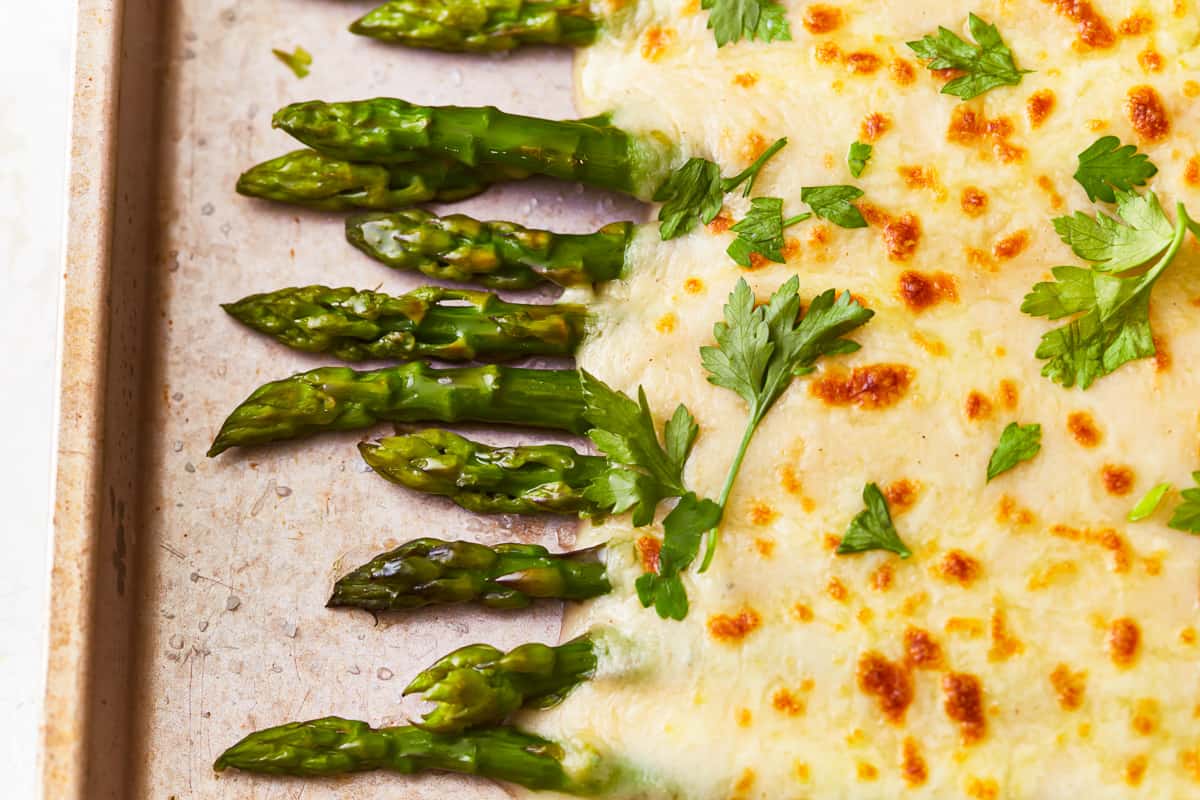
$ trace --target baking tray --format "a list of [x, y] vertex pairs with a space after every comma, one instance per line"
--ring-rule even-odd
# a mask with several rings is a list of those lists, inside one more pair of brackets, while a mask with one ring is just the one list
[[[408, 678], [444, 651], [480, 639], [502, 646], [558, 638], [560, 608], [553, 604], [514, 615], [456, 608], [382, 619], [323, 609], [335, 574], [400, 541], [422, 535], [567, 545], [575, 528], [569, 519], [475, 518], [444, 501], [422, 500], [363, 472], [350, 433], [207, 459], [203, 455], [223, 417], [258, 384], [324, 363], [247, 332], [223, 314], [217, 303], [281, 286], [321, 282], [404, 292], [418, 282], [373, 263], [343, 242], [340, 218], [239, 198], [232, 190], [238, 171], [296, 146], [269, 126], [271, 111], [291, 101], [391, 95], [426, 103], [495, 104], [510, 111], [562, 117], [573, 115], [570, 55], [546, 50], [503, 57], [448, 56], [387, 47], [349, 35], [344, 26], [373, 3], [324, 0], [81, 0], [72, 139], [68, 246], [65, 278], [49, 674], [44, 737], [44, 796], [52, 798], [267, 798], [286, 797], [503, 798], [500, 787], [444, 776], [409, 779], [378, 775], [302, 783], [211, 772], [214, 756], [253, 728], [334, 713], [379, 723], [400, 723], [417, 709], [399, 695]], [[641, 213], [634, 203], [567, 184], [531, 182], [498, 189], [454, 208], [564, 230], [583, 230]], [[311, 77], [299, 81], [271, 54], [298, 44], [315, 56]]]

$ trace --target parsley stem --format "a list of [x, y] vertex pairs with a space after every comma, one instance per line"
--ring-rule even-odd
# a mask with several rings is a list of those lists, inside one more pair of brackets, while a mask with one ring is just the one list
[[[723, 487], [717, 502], [721, 509], [722, 517], [738, 473], [758, 424], [759, 414], [752, 414], [730, 467]], [[710, 530], [707, 535], [705, 556], [698, 572], [702, 573], [707, 571], [713, 560], [719, 539], [720, 518], [718, 525]]]
[[783, 220], [782, 225], [783, 228], [787, 228], [795, 224], [805, 221], [813, 216], [811, 212], [805, 212]]
[[782, 137], [769, 146], [753, 163], [744, 170], [733, 177], [722, 180], [722, 189], [726, 192], [730, 192], [737, 188], [749, 177], [749, 182], [743, 192], [743, 197], [749, 196], [758, 174], [765, 162], [786, 145], [788, 141], [786, 137]]

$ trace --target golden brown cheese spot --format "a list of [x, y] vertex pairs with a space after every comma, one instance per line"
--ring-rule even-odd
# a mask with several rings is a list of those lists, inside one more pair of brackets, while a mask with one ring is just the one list
[[826, 41], [818, 45], [815, 51], [815, 55], [816, 59], [819, 63], [826, 64], [834, 63], [840, 59], [842, 54], [840, 48], [835, 43]]
[[907, 270], [900, 275], [898, 283], [898, 294], [911, 311], [918, 313], [943, 302], [954, 302], [958, 300], [957, 286], [954, 276], [946, 272], [924, 273], [913, 270]]
[[886, 591], [891, 588], [894, 580], [894, 569], [891, 564], [885, 562], [870, 573], [869, 580], [870, 584], [873, 590], [878, 591]]
[[657, 573], [659, 569], [662, 543], [659, 539], [651, 536], [641, 536], [636, 540], [635, 547], [644, 572], [650, 572]]
[[814, 617], [811, 607], [803, 603], [795, 603], [792, 608], [792, 615], [798, 622], [807, 623], [812, 621]]
[[1196, 156], [1192, 156], [1186, 163], [1184, 173], [1184, 181], [1191, 186], [1200, 186], [1200, 157]]
[[860, 761], [857, 765], [857, 776], [860, 781], [867, 782], [878, 780], [878, 769], [873, 765], [867, 762]]
[[795, 761], [792, 768], [793, 775], [799, 782], [807, 782], [810, 778], [810, 768], [805, 762], [799, 761]]
[[759, 80], [757, 73], [751, 72], [738, 73], [734, 76], [733, 83], [738, 86], [744, 88], [752, 88]]
[[746, 708], [738, 708], [735, 712], [735, 720], [739, 727], [750, 727], [753, 720], [752, 712]]
[[922, 232], [920, 222], [917, 216], [908, 212], [900, 217], [888, 220], [883, 226], [883, 238], [889, 257], [895, 261], [901, 262], [909, 260], [919, 244]]
[[756, 270], [766, 266], [771, 263], [766, 257], [756, 252], [750, 252], [749, 259], [750, 263], [749, 268], [751, 270]]
[[915, 374], [911, 368], [904, 365], [883, 363], [858, 367], [848, 372], [841, 369], [830, 369], [810, 382], [810, 394], [833, 406], [843, 406], [854, 405], [867, 410], [878, 410], [895, 405], [907, 393]]
[[1095, 133], [1098, 133], [1105, 130], [1109, 127], [1109, 121], [1102, 119], [1090, 119], [1085, 123], [1088, 130]]
[[905, 660], [913, 669], [938, 669], [944, 666], [944, 658], [941, 646], [928, 631], [911, 626], [906, 629], [904, 636]]
[[991, 416], [993, 409], [991, 401], [985, 395], [978, 391], [973, 390], [968, 395], [965, 404], [965, 412], [969, 420], [976, 420], [985, 419]]
[[1156, 73], [1161, 72], [1164, 68], [1164, 59], [1162, 55], [1152, 48], [1148, 48], [1138, 54], [1138, 62], [1145, 73]]
[[723, 208], [711, 222], [707, 224], [707, 229], [714, 234], [719, 234], [728, 230], [734, 223], [732, 216], [726, 211]]
[[1028, 509], [1019, 506], [1014, 498], [1008, 495], [1003, 495], [998, 504], [996, 517], [998, 522], [1005, 523], [1010, 522], [1022, 527], [1032, 525], [1036, 520], [1035, 515]]
[[1006, 612], [1002, 609], [996, 609], [991, 615], [989, 627], [991, 639], [991, 646], [988, 653], [989, 662], [1004, 661], [1024, 651], [1023, 643], [1008, 629]]
[[996, 800], [999, 796], [999, 786], [995, 780], [989, 778], [983, 779], [975, 777], [970, 777], [967, 782], [965, 789], [968, 796], [974, 800]]
[[826, 586], [826, 594], [832, 599], [838, 602], [844, 602], [848, 599], [849, 592], [846, 586], [840, 579], [835, 576], [830, 578]]
[[1116, 496], [1126, 496], [1132, 491], [1135, 481], [1135, 473], [1130, 467], [1123, 465], [1106, 464], [1101, 471], [1101, 478], [1106, 491], [1110, 494]]
[[887, 500], [891, 514], [895, 516], [903, 513], [912, 508], [919, 496], [922, 484], [905, 478], [901, 478], [888, 484], [884, 489], [884, 495]]
[[869, 651], [860, 657], [857, 667], [857, 682], [861, 691], [875, 698], [884, 717], [893, 724], [901, 724], [914, 696], [913, 678], [907, 668], [889, 660], [877, 652]]
[[889, 74], [894, 83], [900, 86], [907, 86], [914, 83], [917, 76], [915, 66], [910, 62], [901, 58], [894, 58], [889, 65]]
[[1098, 530], [1080, 529], [1060, 524], [1056, 524], [1050, 528], [1050, 533], [1056, 537], [1097, 546], [1109, 551], [1112, 561], [1112, 570], [1119, 573], [1127, 572], [1131, 565], [1131, 557], [1128, 544], [1123, 537], [1111, 528]]
[[785, 688], [781, 688], [774, 693], [772, 697], [772, 705], [776, 711], [788, 716], [799, 716], [804, 714], [806, 709], [805, 701]]
[[1073, 412], [1068, 416], [1067, 425], [1069, 431], [1079, 445], [1090, 448], [1097, 446], [1102, 439], [1102, 435], [1091, 414], [1087, 412]]
[[815, 224], [809, 233], [809, 244], [816, 247], [821, 247], [827, 245], [832, 237], [832, 232], [830, 226], [823, 224]]
[[907, 785], [913, 788], [923, 785], [928, 779], [928, 770], [926, 762], [922, 755], [919, 745], [912, 737], [906, 737], [902, 746], [901, 775]]
[[869, 607], [862, 607], [856, 614], [856, 620], [864, 626], [870, 624], [874, 617], [874, 613]]
[[1158, 92], [1152, 86], [1142, 85], [1131, 88], [1128, 92], [1125, 107], [1126, 114], [1137, 135], [1146, 142], [1155, 142], [1162, 140], [1170, 131], [1170, 123], [1165, 106]]
[[760, 537], [753, 540], [753, 545], [757, 553], [765, 559], [769, 559], [773, 557], [776, 544], [774, 540]]
[[1065, 711], [1076, 711], [1082, 706], [1086, 690], [1087, 671], [1072, 672], [1068, 665], [1060, 662], [1050, 674], [1050, 681], [1056, 695], [1060, 707]]
[[764, 153], [770, 144], [766, 137], [761, 133], [757, 131], [752, 131], [746, 137], [741, 149], [740, 154], [747, 163], [752, 162]]
[[1129, 760], [1125, 768], [1125, 782], [1129, 785], [1134, 787], [1139, 786], [1142, 782], [1148, 767], [1148, 758], [1144, 755], [1137, 755]]
[[1193, 98], [1200, 97], [1200, 82], [1193, 80], [1188, 80], [1184, 82], [1182, 89], [1184, 96], [1188, 98]]
[[1017, 384], [1013, 381], [1008, 379], [1000, 380], [999, 387], [999, 397], [1000, 401], [1006, 408], [1011, 410], [1016, 408], [1019, 401], [1019, 390]]
[[976, 147], [983, 153], [989, 152], [1005, 163], [1021, 160], [1025, 154], [1024, 149], [1012, 144], [1007, 138], [1014, 132], [1014, 126], [1010, 118], [1001, 116], [990, 120], [982, 111], [972, 107], [959, 105], [955, 108], [946, 134], [948, 141], [964, 146]]
[[947, 716], [958, 725], [962, 744], [969, 745], [977, 742], [985, 736], [987, 727], [983, 701], [983, 693], [982, 684], [976, 676], [963, 673], [949, 673], [942, 678], [942, 689], [945, 696], [944, 709]]
[[1158, 702], [1151, 698], [1143, 698], [1137, 702], [1130, 722], [1132, 730], [1139, 736], [1149, 736], [1157, 729], [1161, 714]]
[[710, 636], [715, 639], [724, 643], [737, 643], [761, 626], [761, 619], [758, 613], [752, 609], [745, 609], [734, 615], [717, 614], [708, 619], [707, 625]]
[[678, 320], [677, 316], [672, 312], [668, 312], [658, 320], [655, 327], [658, 332], [664, 334], [673, 332], [676, 328]]
[[1027, 588], [1032, 591], [1038, 591], [1046, 589], [1055, 584], [1072, 578], [1078, 573], [1078, 569], [1074, 561], [1068, 560], [1064, 561], [1052, 561], [1041, 567], [1031, 575], [1027, 583]]
[[1200, 748], [1180, 751], [1178, 758], [1178, 763], [1181, 769], [1196, 783], [1200, 783]]
[[864, 118], [860, 126], [860, 137], [864, 142], [871, 143], [878, 141], [881, 137], [891, 129], [892, 123], [891, 118], [887, 115], [879, 113], [872, 113]]
[[1111, 47], [1115, 42], [1116, 36], [1108, 21], [1086, 0], [1044, 0], [1054, 6], [1060, 15], [1075, 23], [1077, 38], [1076, 45], [1082, 49], [1090, 48], [1103, 49]]
[[935, 567], [936, 573], [940, 578], [949, 582], [956, 583], [963, 587], [968, 587], [981, 576], [983, 569], [979, 561], [956, 548], [947, 552]]
[[779, 477], [781, 486], [790, 494], [799, 495], [803, 493], [803, 483], [793, 467], [789, 464], [784, 464], [779, 469]]
[[906, 187], [912, 190], [935, 188], [939, 188], [937, 173], [934, 168], [917, 165], [906, 165], [898, 168], [898, 172], [905, 183]]
[[1154, 20], [1148, 13], [1139, 11], [1133, 14], [1119, 23], [1118, 28], [1119, 33], [1126, 36], [1135, 36], [1147, 34], [1154, 29]]
[[658, 62], [674, 43], [677, 35], [676, 31], [672, 28], [655, 25], [648, 29], [644, 35], [641, 47], [641, 55], [646, 61]]
[[1189, 646], [1194, 645], [1197, 641], [1197, 633], [1194, 627], [1188, 626], [1180, 631], [1179, 638], [1181, 643]]
[[993, 247], [993, 253], [996, 258], [1003, 259], [1012, 259], [1025, 250], [1030, 240], [1029, 230], [1021, 229], [1006, 236], [997, 241]]
[[842, 12], [839, 8], [823, 4], [815, 4], [810, 6], [805, 10], [803, 18], [803, 25], [808, 32], [815, 35], [829, 33], [837, 29], [843, 22]]
[[957, 617], [952, 617], [946, 621], [944, 628], [945, 632], [950, 635], [958, 635], [967, 638], [981, 638], [986, 630], [986, 626], [983, 620], [975, 618]]
[[799, 240], [793, 237], [785, 237], [784, 246], [780, 249], [785, 261], [792, 261], [795, 257], [799, 255], [801, 249], [801, 245]]
[[1126, 617], [1115, 620], [1111, 623], [1107, 637], [1106, 644], [1109, 655], [1114, 664], [1122, 668], [1127, 668], [1133, 665], [1136, 660], [1140, 647], [1141, 635], [1140, 628], [1134, 620]]
[[742, 797], [752, 789], [756, 781], [756, 772], [752, 769], [746, 767], [733, 786], [735, 799]]
[[928, 596], [926, 592], [917, 592], [904, 599], [899, 609], [900, 614], [904, 616], [914, 616], [928, 601]]
[[683, 287], [685, 292], [689, 294], [699, 294], [704, 292], [705, 285], [702, 279], [692, 277], [686, 280]]
[[1051, 89], [1041, 89], [1033, 93], [1028, 99], [1026, 105], [1027, 114], [1031, 127], [1036, 129], [1041, 126], [1046, 119], [1053, 111], [1056, 105], [1056, 95]]
[[847, 54], [842, 61], [852, 74], [867, 75], [877, 72], [883, 64], [883, 59], [876, 54], [869, 51], [858, 51]]
[[988, 196], [979, 188], [972, 186], [963, 188], [960, 200], [960, 205], [962, 210], [967, 216], [974, 217], [978, 217], [986, 212], [988, 204]]
[[918, 331], [914, 331], [909, 334], [912, 341], [918, 345], [928, 353], [933, 356], [938, 357], [943, 357], [947, 354], [948, 349], [944, 342], [938, 339], [928, 337]]
[[1046, 194], [1052, 208], [1056, 210], [1063, 208], [1066, 202], [1057, 191], [1051, 178], [1046, 175], [1039, 175], [1036, 181], [1039, 188]]
[[759, 526], [764, 526], [768, 525], [778, 517], [778, 514], [771, 505], [763, 501], [754, 501], [751, 505], [749, 516], [752, 524]]
[[823, 543], [826, 550], [833, 551], [839, 547], [841, 543], [841, 539], [839, 536], [832, 534], [826, 534], [823, 539]]

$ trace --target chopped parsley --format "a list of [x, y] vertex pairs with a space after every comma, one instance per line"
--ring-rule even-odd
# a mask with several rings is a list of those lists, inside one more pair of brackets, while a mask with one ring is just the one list
[[1156, 511], [1164, 497], [1173, 488], [1170, 483], [1163, 482], [1156, 485], [1137, 503], [1127, 516], [1128, 522], [1139, 522], [1151, 516]]
[[[1200, 488], [1191, 488], [1181, 491], [1183, 502], [1177, 506], [1167, 525], [1173, 529], [1191, 533], [1200, 533]], [[1200, 485], [1200, 471], [1192, 473], [1192, 479]]]
[[695, 560], [703, 534], [719, 523], [722, 508], [710, 499], [701, 499], [690, 492], [682, 497], [676, 506], [663, 521], [664, 537], [659, 557], [659, 572], [647, 572], [639, 576], [634, 585], [643, 608], [653, 605], [660, 618], [681, 620], [686, 617], [689, 607], [686, 591], [680, 575]]
[[865, 170], [868, 163], [872, 156], [873, 148], [871, 144], [855, 141], [851, 145], [847, 155], [847, 164], [851, 175], [855, 178], [859, 178]]
[[[1116, 189], [1117, 213], [1123, 223], [1099, 213], [1094, 219], [1082, 213], [1054, 220], [1060, 235], [1080, 257], [1096, 261], [1094, 267], [1058, 266], [1052, 270], [1055, 281], [1037, 283], [1021, 304], [1022, 312], [1054, 320], [1074, 316], [1067, 325], [1045, 332], [1034, 355], [1046, 361], [1041, 374], [1064, 386], [1088, 388], [1097, 377], [1108, 375], [1127, 362], [1155, 355], [1148, 305], [1153, 286], [1178, 253], [1187, 231], [1198, 227], [1189, 218], [1182, 204], [1177, 204], [1175, 225], [1171, 225], [1153, 192], [1141, 196]], [[1148, 270], [1124, 275], [1137, 266], [1135, 258], [1159, 258]]]
[[1103, 136], [1078, 155], [1078, 168], [1073, 178], [1084, 188], [1090, 201], [1102, 200], [1111, 203], [1116, 202], [1115, 190], [1132, 191], [1134, 187], [1143, 185], [1159, 171], [1146, 154], [1138, 153], [1135, 145], [1122, 145], [1116, 136]]
[[1042, 432], [1040, 424], [1033, 424], [1022, 426], [1013, 421], [1003, 431], [1000, 440], [992, 454], [987, 467], [987, 481], [989, 482], [1000, 474], [1012, 469], [1021, 462], [1030, 460], [1035, 457], [1040, 450]]
[[731, 178], [722, 178], [717, 163], [695, 156], [669, 175], [653, 196], [654, 201], [664, 203], [659, 213], [661, 239], [665, 241], [689, 232], [698, 221], [706, 225], [718, 216], [723, 204], [724, 195], [745, 184], [743, 196], [748, 196], [765, 163], [787, 143], [787, 138], [781, 138], [768, 147], [749, 167]]
[[1019, 84], [1023, 75], [1031, 71], [1016, 68], [1011, 50], [1005, 45], [996, 28], [972, 13], [968, 20], [969, 31], [976, 43], [968, 42], [946, 28], [940, 26], [936, 35], [927, 35], [920, 40], [906, 43], [925, 62], [930, 70], [951, 69], [961, 71], [963, 75], [953, 78], [942, 87], [941, 92], [967, 100], [1000, 86]]
[[851, 522], [836, 551], [838, 555], [846, 555], [881, 549], [893, 552], [905, 560], [913, 554], [900, 538], [895, 528], [884, 496], [875, 483], [869, 483], [863, 489], [862, 496], [865, 507]]
[[[850, 353], [860, 349], [858, 344], [842, 337], [869, 321], [874, 313], [860, 305], [846, 292], [839, 297], [833, 289], [814, 297], [806, 312], [800, 316], [799, 279], [794, 275], [776, 291], [765, 305], [758, 306], [749, 284], [740, 278], [724, 308], [724, 320], [714, 326], [715, 346], [701, 347], [701, 359], [711, 383], [735, 391], [748, 405], [748, 417], [743, 436], [729, 469], [718, 503], [724, 509], [756, 428], [794, 378], [812, 373], [816, 360], [823, 356]], [[709, 535], [701, 573], [710, 566], [718, 541], [718, 532], [715, 525]]]
[[751, 40], [757, 39], [766, 42], [792, 40], [790, 27], [786, 17], [786, 8], [773, 0], [702, 0], [701, 8], [710, 12], [707, 27], [712, 30], [718, 47], [737, 42], [744, 38]]
[[303, 79], [310, 74], [310, 68], [313, 60], [311, 54], [302, 47], [297, 46], [292, 54], [279, 49], [272, 49], [273, 54], [293, 72], [297, 78]]
[[859, 210], [852, 202], [863, 196], [863, 191], [853, 186], [841, 185], [832, 186], [803, 187], [801, 191], [801, 200], [810, 206], [814, 214], [844, 228], [860, 228], [867, 227], [867, 222]]
[[784, 201], [778, 197], [753, 198], [750, 210], [745, 218], [730, 228], [738, 235], [726, 251], [735, 262], [744, 267], [752, 267], [752, 255], [757, 254], [775, 263], [785, 263], [782, 249], [784, 245], [783, 231], [788, 227], [810, 218], [812, 214], [808, 212], [784, 219], [782, 210]]

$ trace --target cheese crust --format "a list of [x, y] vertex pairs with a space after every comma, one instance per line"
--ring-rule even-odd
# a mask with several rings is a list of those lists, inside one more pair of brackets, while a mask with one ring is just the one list
[[[800, 187], [848, 183], [861, 186], [868, 229], [845, 230], [814, 219], [788, 230], [787, 262], [741, 270], [723, 253], [750, 201], [731, 194], [718, 222], [666, 243], [648, 226], [631, 247], [629, 277], [604, 288], [595, 300], [607, 321], [580, 354], [581, 366], [628, 393], [643, 385], [659, 416], [684, 402], [702, 426], [686, 479], [701, 495], [716, 496], [745, 421], [745, 405], [732, 393], [708, 384], [698, 356], [736, 279], [745, 277], [761, 298], [795, 274], [805, 298], [828, 288], [849, 289], [878, 315], [856, 335], [860, 352], [824, 361], [815, 375], [795, 381], [763, 422], [732, 495], [714, 568], [685, 580], [693, 608], [684, 622], [663, 621], [638, 604], [632, 581], [643, 571], [638, 538], [661, 533], [615, 521], [583, 531], [583, 545], [612, 538], [614, 593], [569, 613], [563, 639], [598, 625], [609, 625], [635, 640], [656, 666], [635, 680], [602, 677], [581, 687], [558, 709], [521, 720], [536, 731], [619, 755], [645, 772], [648, 797], [749, 798], [1193, 798], [1200, 795], [1200, 540], [1165, 526], [1177, 493], [1147, 522], [1127, 523], [1126, 513], [1161, 480], [1185, 486], [1200, 462], [1200, 280], [1200, 249], [1192, 239], [1154, 291], [1151, 315], [1160, 355], [1128, 364], [1083, 392], [1044, 379], [1033, 350], [1051, 323], [1020, 313], [1021, 298], [1056, 265], [1081, 263], [1053, 232], [1051, 217], [1096, 208], [1072, 179], [1077, 154], [1103, 134], [1138, 145], [1161, 169], [1150, 185], [1169, 210], [1178, 199], [1200, 212], [1200, 13], [1193, 0], [1025, 0], [787, 3], [793, 41], [716, 46], [695, 0], [644, 0], [620, 13], [621, 23], [579, 57], [578, 88], [584, 114], [613, 110], [623, 128], [661, 131], [732, 175], [781, 135], [790, 142], [763, 171], [754, 193], [784, 198], [786, 215], [801, 212]], [[946, 77], [929, 73], [903, 44], [945, 26], [964, 36], [969, 11], [996, 25], [1027, 76], [966, 103], [938, 92]], [[912, 559], [881, 552], [839, 557], [833, 552], [871, 480], [883, 488]], [[1006, 424], [1042, 424], [1044, 445], [1036, 458], [985, 484], [987, 460]], [[854, 140], [872, 142], [875, 155], [860, 180], [849, 176], [844, 156]]]

